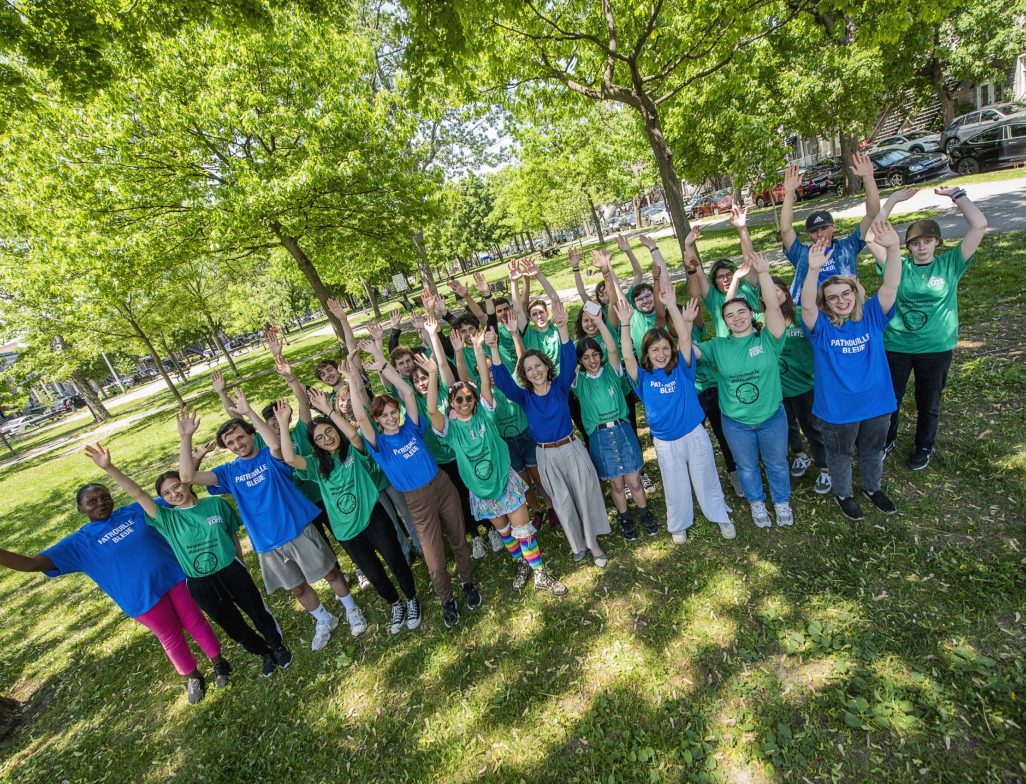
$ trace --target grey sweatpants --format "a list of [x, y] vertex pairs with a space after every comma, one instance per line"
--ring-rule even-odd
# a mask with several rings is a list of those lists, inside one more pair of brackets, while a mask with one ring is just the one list
[[537, 448], [538, 468], [542, 484], [552, 501], [553, 507], [560, 520], [565, 535], [574, 553], [587, 549], [596, 552], [601, 550], [597, 537], [611, 532], [601, 487], [596, 470], [585, 447], [580, 440], [576, 440], [555, 448]]
[[816, 423], [820, 430], [825, 448], [826, 460], [832, 483], [833, 491], [840, 499], [853, 496], [852, 463], [857, 445], [861, 486], [867, 493], [873, 493], [881, 489], [885, 444], [891, 417], [890, 413], [849, 424], [831, 424], [817, 418]]

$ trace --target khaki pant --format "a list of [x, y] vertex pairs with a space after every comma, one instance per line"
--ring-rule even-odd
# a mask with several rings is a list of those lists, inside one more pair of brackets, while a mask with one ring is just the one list
[[578, 553], [586, 549], [596, 552], [602, 552], [597, 536], [607, 534], [611, 531], [602, 490], [596, 470], [587, 451], [580, 440], [576, 439], [569, 443], [553, 448], [537, 448], [538, 468], [543, 487], [548, 494], [573, 552]]
[[466, 539], [465, 524], [460, 500], [456, 488], [444, 471], [439, 470], [433, 480], [426, 485], [413, 491], [404, 491], [403, 495], [410, 512], [412, 525], [420, 542], [432, 585], [440, 601], [445, 603], [453, 599], [453, 589], [446, 565], [446, 558], [443, 537], [443, 528], [454, 556], [461, 582], [471, 582], [471, 561]]

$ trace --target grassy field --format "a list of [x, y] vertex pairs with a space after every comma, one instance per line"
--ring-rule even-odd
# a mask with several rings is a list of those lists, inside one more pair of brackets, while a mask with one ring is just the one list
[[[562, 536], [548, 529], [540, 537], [550, 568], [571, 587], [567, 598], [511, 593], [512, 563], [495, 553], [474, 565], [486, 604], [452, 633], [445, 630], [422, 563], [413, 569], [426, 607], [422, 629], [390, 638], [385, 627], [387, 608], [375, 594], [356, 594], [372, 625], [367, 635], [355, 641], [340, 635], [319, 654], [308, 650], [313, 622], [280, 592], [268, 601], [297, 655], [293, 667], [264, 682], [255, 659], [229, 643], [225, 652], [237, 667], [231, 686], [192, 708], [153, 636], [125, 617], [83, 577], [47, 579], [9, 572], [0, 574], [0, 678], [4, 695], [22, 703], [13, 732], [0, 742], [0, 781], [7, 782], [519, 782], [1020, 782], [1026, 780], [1026, 625], [1023, 528], [1026, 506], [1026, 375], [1024, 359], [1026, 232], [988, 236], [962, 286], [962, 335], [946, 397], [937, 454], [928, 471], [914, 475], [903, 467], [912, 432], [906, 419], [884, 484], [900, 508], [897, 518], [873, 515], [857, 526], [842, 518], [832, 500], [814, 495], [811, 476], [796, 482], [794, 528], [758, 530], [736, 500], [738, 538], [724, 542], [714, 527], [700, 521], [686, 547], [674, 547], [666, 535], [629, 544], [608, 536], [609, 568], [573, 564]], [[62, 449], [0, 469], [0, 542], [32, 553], [78, 527], [73, 490], [100, 474], [79, 450]], [[175, 460], [176, 444], [170, 395], [163, 393], [118, 409], [115, 423], [130, 423], [105, 439], [118, 462], [145, 483]], [[264, 353], [252, 353], [241, 361], [251, 399], [261, 402], [285, 392]], [[201, 371], [183, 389], [204, 416], [199, 436], [210, 435], [223, 417]], [[332, 350], [332, 340], [305, 337], [289, 348], [301, 375], [309, 378], [315, 358]], [[725, 232], [708, 238], [705, 259], [737, 253]], [[649, 471], [658, 478], [652, 447], [646, 443]], [[867, 262], [864, 279], [876, 286]]]

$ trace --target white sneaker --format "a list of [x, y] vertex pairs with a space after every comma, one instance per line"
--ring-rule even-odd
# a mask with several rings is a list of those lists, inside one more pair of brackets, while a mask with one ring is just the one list
[[369, 590], [371, 588], [371, 584], [369, 580], [361, 570], [357, 569], [355, 572], [359, 588], [363, 591]]
[[724, 539], [734, 539], [736, 536], [736, 530], [733, 522], [729, 520], [718, 524], [720, 529], [721, 535]]
[[472, 538], [472, 555], [474, 559], [483, 559], [486, 553], [482, 537], [479, 535]]
[[491, 528], [488, 533], [489, 544], [493, 552], [497, 552], [503, 549], [504, 545], [502, 538], [496, 529]]
[[832, 482], [829, 472], [821, 471], [814, 484], [814, 491], [818, 494], [824, 495], [830, 493], [832, 489]]
[[326, 622], [324, 621], [317, 621], [315, 628], [315, 632], [311, 644], [311, 649], [316, 652], [325, 648], [331, 637], [332, 632], [338, 625], [339, 621], [338, 617], [329, 614], [330, 620]]
[[793, 477], [798, 478], [803, 476], [812, 464], [812, 460], [808, 457], [804, 455], [798, 455], [793, 460], [790, 467], [790, 475]]
[[674, 544], [680, 545], [684, 545], [687, 541], [687, 535], [686, 531], [679, 531], [677, 532], [671, 532], [671, 538]]
[[352, 637], [358, 637], [366, 631], [367, 627], [367, 622], [362, 612], [359, 607], [355, 607], [346, 611], [347, 620], [351, 628]]
[[777, 521], [777, 526], [790, 526], [794, 523], [792, 507], [786, 502], [774, 504]]
[[751, 501], [750, 506], [753, 523], [758, 527], [765, 528], [771, 527], [772, 524], [764, 501]]
[[743, 497], [743, 492], [739, 477], [736, 471], [728, 472], [728, 480], [736, 496]]

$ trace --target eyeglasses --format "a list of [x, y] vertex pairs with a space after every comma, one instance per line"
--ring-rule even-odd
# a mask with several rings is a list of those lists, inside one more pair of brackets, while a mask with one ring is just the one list
[[322, 433], [320, 434], [316, 434], [313, 439], [315, 443], [322, 445], [327, 443], [331, 440], [332, 436], [327, 433]]
[[850, 289], [842, 293], [829, 295], [825, 296], [825, 301], [831, 304], [835, 304], [843, 300], [849, 300], [853, 298], [854, 292]]
[[457, 404], [461, 404], [468, 403], [476, 401], [473, 395], [456, 395], [453, 397], [453, 401]]

